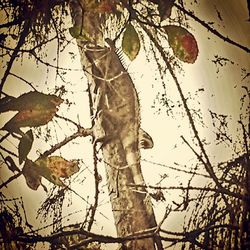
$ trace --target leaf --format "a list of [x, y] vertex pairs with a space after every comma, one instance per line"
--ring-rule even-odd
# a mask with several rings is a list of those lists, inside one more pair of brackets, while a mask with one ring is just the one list
[[22, 164], [23, 162], [26, 158], [31, 149], [34, 139], [33, 135], [32, 130], [30, 130], [24, 134], [20, 141], [18, 146], [19, 160], [19, 164]]
[[79, 171], [79, 167], [77, 163], [73, 161], [68, 161], [63, 158], [59, 156], [52, 156], [47, 158], [47, 167], [52, 170], [51, 171], [59, 177], [66, 178], [67, 178]]
[[140, 40], [138, 35], [134, 27], [131, 23], [128, 23], [125, 30], [122, 41], [122, 49], [124, 53], [128, 56], [131, 61], [135, 59], [138, 54], [140, 50]]
[[70, 26], [69, 31], [70, 35], [74, 38], [78, 38], [80, 36], [81, 30], [81, 26], [76, 25], [71, 27]]
[[47, 160], [49, 158], [45, 157], [42, 157], [35, 161], [37, 167], [36, 168], [37, 173], [48, 180], [49, 181], [54, 184], [58, 186], [64, 186], [64, 183], [60, 180], [58, 176], [53, 173], [48, 167]]
[[4, 125], [3, 129], [8, 131], [11, 132], [18, 132], [19, 128], [24, 127], [36, 127], [47, 124], [53, 118], [57, 111], [56, 107], [53, 109], [47, 109], [49, 110], [41, 109], [33, 109], [29, 110], [21, 111], [17, 114], [9, 121]]
[[39, 174], [54, 184], [60, 186], [64, 186], [64, 185], [60, 178], [68, 178], [74, 174], [75, 173], [79, 171], [79, 167], [77, 163], [73, 161], [68, 161], [63, 158], [59, 156], [53, 156], [49, 157], [46, 157], [40, 158], [35, 162], [37, 165], [37, 170]]
[[17, 98], [5, 102], [6, 104], [4, 109], [1, 109], [5, 111], [15, 110], [20, 111], [13, 118], [4, 125], [3, 129], [4, 129], [10, 132], [15, 132], [20, 133], [20, 127], [36, 127], [47, 124], [54, 116], [58, 110], [57, 106], [60, 105], [63, 101], [62, 99], [54, 95], [48, 95], [34, 91], [36, 92], [32, 92], [26, 93]]
[[9, 105], [14, 99], [15, 101], [15, 98], [13, 97], [7, 96], [5, 97], [0, 99], [0, 112], [5, 112], [10, 110]]
[[33, 190], [37, 190], [38, 188], [41, 184], [41, 179], [42, 179], [41, 175], [38, 174], [36, 169], [36, 165], [33, 161], [29, 160], [26, 160], [22, 171], [26, 181], [26, 184]]
[[21, 111], [33, 109], [48, 109], [55, 107], [59, 105], [64, 101], [60, 98], [55, 95], [50, 95], [44, 94], [36, 91], [32, 91], [22, 95], [17, 98], [11, 97], [6, 97], [0, 100], [1, 107], [0, 108], [0, 112], [11, 111]]
[[157, 201], [165, 201], [166, 200], [162, 191], [160, 190], [159, 190], [154, 193], [150, 193], [151, 197]]
[[89, 36], [86, 31], [84, 31], [82, 26], [78, 25], [76, 25], [69, 28], [70, 35], [74, 38], [79, 39], [80, 39], [84, 40], [89, 41], [91, 40]]
[[167, 33], [168, 35], [168, 40], [171, 47], [176, 57], [184, 62], [190, 63], [194, 63], [196, 61], [198, 54], [198, 48], [196, 40], [194, 36], [184, 28], [179, 26], [172, 25], [168, 25], [163, 27]]

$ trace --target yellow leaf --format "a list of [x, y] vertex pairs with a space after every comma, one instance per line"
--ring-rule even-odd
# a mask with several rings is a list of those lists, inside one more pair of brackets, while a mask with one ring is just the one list
[[49, 157], [44, 157], [40, 158], [37, 160], [35, 162], [37, 166], [37, 171], [38, 173], [49, 181], [56, 185], [61, 186], [65, 186], [60, 178], [68, 178], [74, 174], [74, 173], [78, 172], [80, 168], [79, 167], [77, 163], [73, 161], [69, 161], [59, 156], [53, 156]]
[[77, 163], [73, 161], [69, 161], [59, 156], [50, 156], [52, 157], [48, 157], [47, 162], [48, 165], [47, 166], [51, 171], [59, 177], [66, 178], [70, 177], [70, 176], [79, 171], [79, 167]]

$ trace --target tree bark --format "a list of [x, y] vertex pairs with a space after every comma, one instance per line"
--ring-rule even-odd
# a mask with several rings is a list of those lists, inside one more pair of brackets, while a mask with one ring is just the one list
[[[70, 1], [71, 12], [73, 20], [74, 26], [79, 28], [89, 37], [87, 41], [80, 35], [77, 39], [82, 65], [89, 82], [90, 100], [91, 106], [94, 116], [94, 132], [95, 140], [102, 142], [102, 148], [103, 158], [105, 163], [108, 187], [117, 234], [120, 237], [131, 235], [149, 229], [153, 229], [157, 227], [150, 197], [145, 189], [133, 189], [127, 184], [145, 184], [141, 171], [138, 133], [140, 127], [139, 106], [138, 97], [131, 78], [122, 66], [119, 59], [109, 46], [105, 46], [103, 31], [101, 25], [104, 17], [85, 8], [88, 1]], [[138, 250], [147, 249], [163, 249], [157, 233], [150, 238], [138, 239], [128, 241], [123, 244], [123, 249], [134, 249]], [[127, 143], [128, 140], [132, 140], [132, 142]]]

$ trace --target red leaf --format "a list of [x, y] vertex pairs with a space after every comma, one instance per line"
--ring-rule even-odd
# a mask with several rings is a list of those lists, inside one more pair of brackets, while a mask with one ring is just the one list
[[193, 63], [196, 61], [198, 54], [198, 48], [196, 40], [194, 36], [184, 28], [179, 26], [172, 25], [168, 25], [163, 27], [167, 33], [168, 35], [168, 39], [170, 47], [172, 48], [174, 53], [177, 58], [185, 62], [189, 63]]
[[23, 94], [19, 97], [14, 99], [7, 102], [6, 103], [5, 111], [12, 110], [18, 110], [19, 112], [9, 121], [5, 125], [3, 129], [7, 130], [11, 132], [19, 132], [20, 127], [36, 127], [47, 124], [54, 116], [58, 110], [57, 106], [61, 104], [63, 101], [62, 99], [54, 95], [47, 95], [42, 93], [36, 92], [31, 92]]
[[48, 110], [38, 109], [34, 109], [21, 111], [17, 114], [9, 121], [7, 122], [3, 128], [4, 129], [11, 132], [16, 132], [22, 127], [36, 127], [47, 124], [53, 118], [56, 113], [57, 109], [55, 108], [53, 109]]

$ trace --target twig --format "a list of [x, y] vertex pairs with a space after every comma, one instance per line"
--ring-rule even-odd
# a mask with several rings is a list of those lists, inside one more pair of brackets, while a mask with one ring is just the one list
[[[218, 189], [222, 190], [223, 188], [216, 175], [213, 170], [212, 165], [209, 159], [202, 142], [200, 138], [193, 119], [189, 108], [187, 104], [187, 101], [183, 93], [179, 82], [169, 61], [162, 48], [151, 33], [146, 27], [146, 26], [141, 24], [142, 29], [144, 30], [160, 53], [176, 85], [178, 91], [180, 95], [184, 108], [186, 112], [192, 129], [195, 137], [197, 141], [202, 153], [205, 158], [206, 162], [203, 160], [205, 164], [204, 166], [206, 170], [218, 188]], [[233, 213], [232, 212], [231, 207], [223, 193], [221, 193], [223, 199], [228, 209], [232, 221], [234, 221], [235, 217]]]
[[11, 56], [10, 61], [9, 61], [3, 77], [0, 84], [0, 93], [2, 92], [3, 88], [4, 85], [11, 69], [14, 62], [19, 52], [19, 50], [25, 42], [25, 40], [29, 32], [30, 24], [30, 20], [26, 20], [24, 24], [23, 30], [21, 34], [18, 42], [16, 47]]
[[97, 156], [96, 143], [93, 143], [93, 158], [94, 172], [95, 186], [95, 190], [94, 203], [91, 207], [91, 211], [90, 218], [87, 230], [90, 231], [92, 227], [94, 220], [94, 219], [98, 205], [99, 197], [99, 183], [100, 183], [99, 179], [99, 175], [97, 166], [98, 162]]
[[183, 136], [180, 136], [181, 138], [188, 146], [193, 152], [195, 154], [199, 161], [202, 161], [200, 162], [204, 165], [206, 165], [206, 163], [203, 159], [194, 149]]
[[190, 186], [186, 187], [180, 186], [179, 187], [175, 186], [162, 187], [158, 186], [148, 185], [130, 184], [127, 184], [127, 186], [131, 187], [148, 188], [158, 190], [183, 190], [183, 191], [187, 190], [200, 191], [200, 190], [205, 191], [219, 193], [224, 194], [243, 200], [249, 200], [249, 197], [246, 196], [238, 193], [232, 192], [224, 188], [219, 188], [201, 187], [194, 187]]
[[48, 150], [43, 153], [40, 157], [46, 157], [48, 156], [60, 148], [65, 145], [69, 142], [81, 136], [86, 137], [84, 136], [92, 135], [92, 129], [86, 129], [80, 128], [79, 130], [70, 136], [67, 137], [62, 141], [51, 147], [52, 148]]
[[156, 229], [155, 232], [155, 233], [159, 233], [161, 229], [161, 227], [164, 222], [168, 216], [171, 212], [172, 210], [171, 209], [171, 205], [170, 207], [166, 207], [165, 213], [162, 219], [159, 224], [158, 224]]
[[21, 80], [29, 85], [33, 90], [37, 91], [37, 89], [29, 82], [23, 78], [11, 72], [9, 72], [9, 75], [11, 75]]
[[171, 169], [172, 170], [178, 171], [179, 172], [183, 172], [183, 173], [195, 175], [200, 176], [207, 178], [212, 178], [208, 175], [207, 175], [195, 172], [182, 169], [177, 168], [175, 167], [169, 166], [165, 164], [159, 163], [144, 159], [142, 159], [140, 160], [154, 165], [155, 165]]
[[[115, 237], [97, 234], [81, 229], [82, 230], [73, 230], [57, 232], [47, 236], [35, 235], [22, 235], [14, 237], [13, 240], [17, 240], [23, 242], [31, 243], [42, 242], [49, 242], [51, 243], [61, 237], [64, 237], [76, 235], [81, 235], [92, 238], [92, 242], [97, 241], [97, 242], [110, 243], [120, 243], [133, 240], [143, 239], [148, 238], [152, 238], [154, 235], [154, 230], [155, 228], [151, 229], [150, 229], [139, 232], [137, 232], [132, 235], [121, 237]], [[73, 247], [69, 249], [77, 249]], [[4, 241], [0, 240], [0, 243]]]
[[0, 145], [0, 149], [4, 151], [9, 154], [18, 158], [18, 155], [11, 151], [7, 149]]
[[4, 183], [0, 184], [0, 189], [4, 187], [7, 187], [8, 184], [15, 179], [22, 175], [22, 172], [21, 171], [16, 174], [12, 176], [6, 181]]
[[70, 119], [66, 117], [61, 116], [57, 114], [54, 116], [60, 119], [65, 120], [67, 122], [71, 123], [77, 127], [78, 128], [79, 128], [79, 124], [78, 124]]

